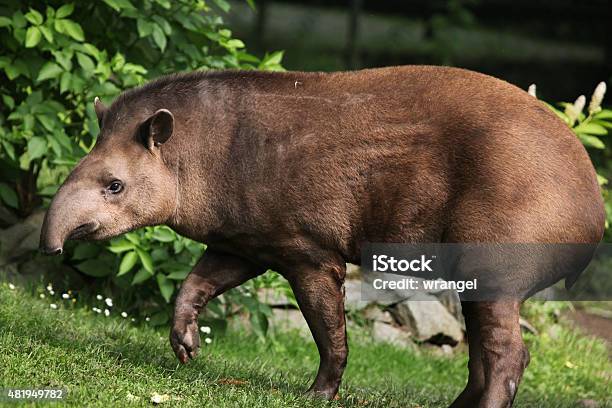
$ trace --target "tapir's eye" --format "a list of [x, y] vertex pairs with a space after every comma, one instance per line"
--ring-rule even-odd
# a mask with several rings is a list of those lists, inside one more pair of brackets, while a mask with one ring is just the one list
[[110, 193], [115, 194], [116, 194], [122, 191], [123, 187], [122, 183], [118, 180], [114, 180], [107, 188]]

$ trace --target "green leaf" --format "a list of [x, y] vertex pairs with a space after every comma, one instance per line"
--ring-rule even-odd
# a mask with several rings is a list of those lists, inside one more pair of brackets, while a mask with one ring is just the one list
[[5, 204], [13, 208], [18, 208], [18, 197], [14, 190], [6, 183], [0, 182], [0, 197]]
[[38, 25], [42, 24], [43, 20], [43, 16], [38, 11], [31, 8], [30, 7], [30, 11], [24, 15], [25, 19], [31, 23], [31, 24]]
[[222, 11], [226, 13], [229, 12], [229, 11], [231, 7], [229, 3], [227, 1], [223, 0], [213, 0], [213, 1]]
[[594, 135], [606, 135], [609, 131], [601, 125], [594, 123], [590, 122], [584, 123], [584, 122], [577, 126], [573, 130], [577, 133], [582, 133]]
[[56, 78], [59, 74], [63, 72], [61, 67], [57, 64], [49, 61], [49, 62], [45, 63], [38, 74], [37, 81], [43, 81], [49, 79]]
[[8, 142], [5, 140], [0, 140], [1, 143], [6, 153], [9, 157], [10, 159], [14, 161], [16, 160], [16, 156], [15, 151], [13, 145]]
[[133, 285], [139, 284], [147, 280], [153, 276], [153, 274], [149, 273], [146, 269], [142, 268], [140, 268], [134, 276], [134, 277], [131, 283]]
[[171, 230], [165, 227], [156, 227], [153, 233], [153, 238], [158, 241], [163, 242], [172, 242], [175, 238], [175, 236]]
[[162, 295], [166, 302], [169, 303], [175, 288], [173, 281], [169, 280], [166, 276], [162, 274], [158, 274], [156, 277], [159, 288]]
[[150, 255], [150, 254], [139, 248], [136, 248], [136, 250], [143, 266], [146, 270], [152, 274], [154, 273], [154, 268], [152, 259]]
[[65, 72], [61, 74], [60, 83], [60, 93], [62, 94], [68, 90], [71, 84], [72, 74], [69, 72]]
[[190, 270], [187, 269], [183, 271], [176, 271], [171, 273], [166, 277], [169, 279], [182, 281], [183, 280], [189, 275], [190, 271]]
[[61, 19], [67, 17], [73, 13], [74, 9], [74, 5], [75, 4], [71, 3], [70, 4], [66, 4], [62, 6], [57, 10], [56, 14], [56, 18]]
[[161, 27], [157, 24], [153, 24], [153, 33], [152, 31], [154, 41], [158, 47], [159, 47], [162, 52], [164, 51], [167, 44], [167, 40], [165, 35]]
[[168, 36], [170, 36], [172, 32], [172, 27], [164, 17], [157, 15], [153, 15], [153, 19], [162, 29], [164, 33]]
[[31, 48], [36, 46], [40, 41], [41, 37], [41, 32], [38, 27], [33, 26], [28, 28], [26, 35], [25, 45], [27, 48]]
[[103, 0], [106, 4], [115, 10], [119, 12], [123, 9], [134, 9], [134, 7], [129, 0]]
[[134, 267], [138, 260], [138, 254], [134, 251], [130, 251], [125, 254], [122, 259], [117, 276], [119, 276], [123, 275], [127, 273]]
[[226, 46], [230, 48], [244, 48], [245, 46], [245, 45], [242, 40], [236, 39], [232, 39], [228, 41], [227, 40]]
[[127, 251], [133, 250], [135, 247], [133, 243], [123, 238], [117, 241], [111, 241], [111, 245], [107, 248], [112, 252], [117, 254], [120, 253]]
[[131, 242], [135, 245], [140, 245], [140, 239], [139, 235], [135, 232], [128, 232], [130, 233], [126, 233], [124, 236], [127, 240]]
[[44, 155], [47, 149], [47, 143], [45, 139], [41, 137], [35, 136], [28, 141], [27, 149], [28, 147], [28, 152], [30, 160], [34, 160]]
[[169, 0], [156, 0], [156, 3], [160, 5], [161, 6], [166, 9], [170, 9], [171, 8], [171, 4]]
[[589, 135], [587, 134], [579, 134], [578, 136], [579, 138], [585, 146], [600, 149], [605, 149], [605, 145], [598, 137]]
[[87, 275], [95, 277], [104, 277], [109, 275], [112, 273], [112, 269], [107, 264], [96, 259], [90, 259], [79, 264], [75, 266], [78, 270]]
[[5, 105], [11, 110], [13, 110], [15, 105], [14, 99], [9, 95], [5, 94], [3, 94], [2, 97], [2, 99]]
[[38, 27], [45, 38], [49, 43], [53, 43], [54, 40], [53, 33], [48, 27], [44, 26], [40, 26]]
[[88, 56], [82, 53], [78, 52], [76, 54], [77, 60], [79, 64], [87, 74], [92, 74], [95, 69], [95, 65], [92, 59]]
[[154, 24], [151, 23], [141, 18], [137, 18], [137, 27], [138, 33], [140, 38], [145, 37], [153, 33]]
[[0, 16], [0, 28], [3, 27], [10, 26], [12, 22], [13, 21], [9, 18], [4, 16]]
[[87, 242], [81, 242], [75, 247], [72, 258], [74, 260], [82, 260], [96, 257], [100, 253], [101, 249], [99, 245], [94, 244]]
[[72, 20], [66, 19], [59, 19], [55, 21], [55, 26], [56, 30], [60, 32], [69, 36], [78, 41], [84, 41], [84, 34], [82, 29], [80, 25]]

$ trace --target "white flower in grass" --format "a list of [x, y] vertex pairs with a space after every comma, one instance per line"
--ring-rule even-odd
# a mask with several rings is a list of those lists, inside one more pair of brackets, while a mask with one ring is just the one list
[[8, 287], [10, 290], [14, 290], [16, 288], [14, 284], [10, 283], [8, 283]]
[[59, 307], [54, 303], [52, 303], [51, 305], [50, 303], [50, 308], [55, 310], [56, 309]]
[[52, 284], [50, 283], [46, 286], [46, 290], [50, 292], [54, 291], [53, 290]]
[[46, 297], [44, 293], [42, 293], [38, 296], [42, 299], [44, 299]]
[[207, 338], [204, 339], [204, 341], [206, 344], [210, 344], [212, 343], [212, 339], [207, 337]]
[[70, 295], [66, 293], [63, 293], [62, 296], [63, 299], [69, 299], [70, 297]]
[[98, 294], [96, 297], [97, 300], [102, 300], [103, 298], [103, 296]]
[[135, 318], [131, 318], [131, 321], [134, 322], [137, 320]]
[[200, 329], [201, 332], [205, 334], [210, 334], [211, 332], [211, 328], [208, 326], [202, 326]]
[[92, 310], [96, 313], [100, 313], [102, 312], [101, 309], [97, 308], [98, 307], [93, 307]]
[[129, 315], [125, 312], [121, 312], [121, 316], [124, 318], [127, 318], [128, 316]]
[[50, 290], [49, 293], [51, 296], [55, 295], [55, 292], [52, 290]]
[[110, 314], [110, 311], [108, 309], [104, 309], [104, 314], [107, 318]]
[[159, 404], [167, 402], [171, 399], [169, 395], [165, 394], [159, 395], [161, 394], [155, 393], [151, 396], [151, 402], [154, 404]]
[[113, 305], [113, 301], [111, 300], [113, 299], [107, 298], [106, 297], [105, 302], [108, 307], [112, 307]]
[[589, 114], [595, 114], [601, 111], [601, 105], [603, 101], [606, 91], [606, 82], [600, 82], [597, 86], [593, 94], [588, 108]]
[[536, 84], [531, 84], [528, 89], [528, 94], [534, 97], [537, 97], [536, 92]]
[[140, 400], [140, 397], [138, 396], [136, 396], [128, 392], [126, 396], [127, 400], [131, 402], [135, 402]]
[[146, 317], [145, 320], [145, 321], [149, 322], [150, 321], [150, 317]]
[[570, 122], [570, 126], [573, 126], [577, 119], [578, 119], [584, 108], [586, 103], [586, 98], [584, 95], [580, 95], [572, 105], [568, 104], [565, 109], [564, 113], [568, 118]]

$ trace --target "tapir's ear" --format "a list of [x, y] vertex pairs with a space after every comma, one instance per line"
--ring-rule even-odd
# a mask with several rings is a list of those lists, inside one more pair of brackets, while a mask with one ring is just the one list
[[98, 123], [101, 125], [103, 117], [107, 110], [107, 108], [101, 101], [98, 97], [95, 97], [94, 102], [94, 106], [96, 115], [98, 119]]
[[174, 118], [172, 113], [166, 109], [159, 109], [146, 121], [143, 124], [141, 128], [141, 139], [145, 146], [150, 150], [163, 144], [172, 136], [174, 125]]

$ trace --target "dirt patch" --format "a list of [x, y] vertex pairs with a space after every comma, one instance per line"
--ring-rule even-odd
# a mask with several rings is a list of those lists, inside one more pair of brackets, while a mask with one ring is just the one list
[[581, 310], [575, 310], [568, 313], [566, 316], [572, 324], [586, 334], [604, 339], [609, 347], [612, 348], [612, 319], [597, 315], [591, 314]]

